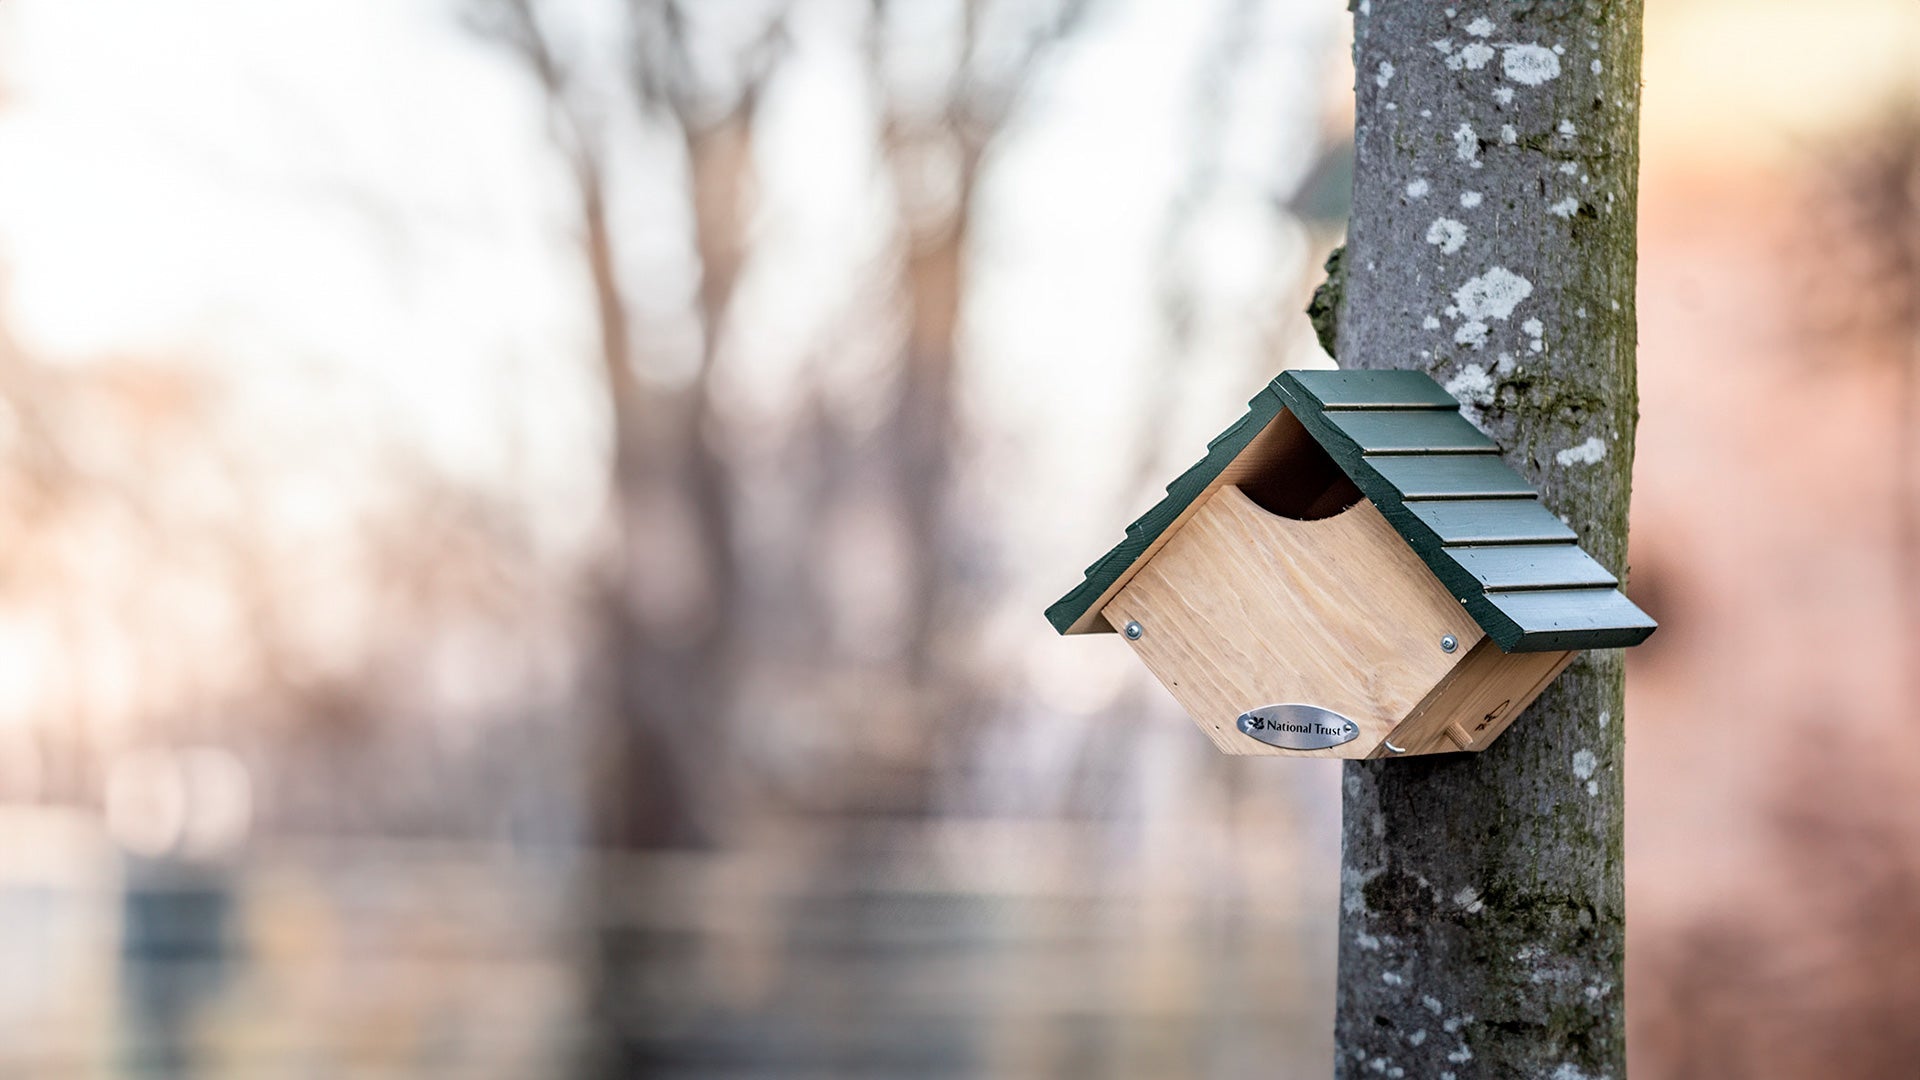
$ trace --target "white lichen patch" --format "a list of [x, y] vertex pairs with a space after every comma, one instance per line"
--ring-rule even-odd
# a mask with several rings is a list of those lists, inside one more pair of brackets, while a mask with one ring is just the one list
[[1495, 50], [1485, 43], [1476, 41], [1466, 45], [1446, 58], [1445, 65], [1452, 70], [1481, 70], [1496, 56]]
[[1406, 185], [1404, 191], [1409, 198], [1418, 199], [1425, 197], [1430, 190], [1430, 183], [1425, 178], [1415, 178]]
[[1579, 209], [1579, 199], [1569, 196], [1550, 206], [1549, 212], [1563, 219], [1569, 220]]
[[1436, 998], [1430, 995], [1421, 997], [1421, 1005], [1434, 1015], [1438, 1016], [1442, 1013], [1444, 1008], [1442, 1003]]
[[1596, 59], [1590, 63], [1590, 70], [1592, 74], [1598, 75], [1602, 73], [1603, 69], [1603, 65], [1600, 60]]
[[1494, 266], [1482, 274], [1472, 278], [1452, 293], [1459, 314], [1471, 320], [1507, 320], [1517, 305], [1531, 295], [1533, 287], [1529, 280], [1501, 266]]
[[1597, 436], [1589, 438], [1577, 446], [1559, 451], [1555, 456], [1556, 461], [1563, 467], [1569, 467], [1578, 464], [1596, 464], [1607, 456], [1607, 447], [1604, 441]]
[[1381, 980], [1385, 985], [1397, 987], [1406, 985], [1406, 980], [1404, 976], [1398, 973], [1390, 971], [1382, 972]]
[[1451, 53], [1453, 48], [1453, 42], [1449, 39], [1441, 39], [1430, 42], [1430, 46], [1443, 55], [1447, 55]]
[[1576, 777], [1582, 780], [1587, 780], [1593, 776], [1598, 766], [1597, 756], [1590, 750], [1583, 749], [1575, 752], [1572, 758], [1572, 768]]
[[1442, 325], [1439, 319], [1431, 315], [1427, 315], [1422, 322], [1422, 329], [1429, 331], [1439, 329]]
[[1407, 1036], [1407, 1042], [1411, 1045], [1417, 1047], [1423, 1044], [1426, 1040], [1428, 1036], [1428, 1032], [1424, 1029], [1418, 1029]]
[[1558, 167], [1558, 171], [1565, 175], [1574, 175], [1578, 170], [1578, 166], [1576, 162], [1568, 161], [1563, 163]]
[[1473, 191], [1464, 191], [1459, 197], [1459, 202], [1462, 208], [1471, 209], [1477, 207], [1482, 203], [1483, 197], [1481, 193]]
[[1602, 710], [1598, 718], [1598, 725], [1600, 729], [1604, 730], [1609, 726], [1611, 718], [1609, 710]]
[[1557, 131], [1564, 136], [1571, 137], [1577, 135], [1577, 128], [1570, 119], [1562, 119], [1557, 126]]
[[1479, 148], [1478, 136], [1469, 124], [1462, 123], [1452, 135], [1456, 157], [1463, 162], [1472, 162], [1477, 158]]
[[1502, 125], [1501, 132], [1501, 142], [1507, 145], [1513, 145], [1517, 143], [1517, 129], [1511, 124]]
[[1604, 1077], [1592, 1077], [1571, 1063], [1562, 1063], [1551, 1075], [1550, 1080], [1605, 1080]]
[[1587, 793], [1591, 796], [1597, 796], [1599, 792], [1599, 785], [1598, 781], [1589, 780], [1586, 785]]
[[1362, 932], [1355, 935], [1355, 943], [1361, 948], [1368, 951], [1378, 951], [1381, 945], [1378, 937]]
[[1511, 104], [1514, 98], [1514, 90], [1510, 87], [1503, 86], [1496, 88], [1493, 92], [1493, 96], [1498, 103], [1502, 105], [1506, 105]]
[[1544, 325], [1536, 318], [1530, 318], [1521, 324], [1521, 329], [1529, 338], [1528, 347], [1530, 352], [1539, 353], [1544, 351]]
[[1389, 85], [1395, 73], [1395, 66], [1389, 61], [1384, 60], [1379, 63], [1376, 71], [1375, 80], [1377, 87], [1384, 89]]
[[1457, 1064], [1463, 1064], [1473, 1059], [1473, 1052], [1463, 1043], [1455, 1050], [1447, 1055], [1447, 1061]]
[[1516, 364], [1513, 356], [1507, 352], [1500, 352], [1498, 355], [1495, 370], [1499, 375], [1506, 375], [1515, 370]]
[[1425, 235], [1426, 242], [1440, 248], [1441, 252], [1448, 255], [1458, 252], [1465, 242], [1468, 234], [1466, 227], [1460, 221], [1442, 217], [1432, 222]]
[[[1496, 389], [1496, 384], [1484, 366], [1477, 364], [1467, 364], [1451, 379], [1445, 385], [1446, 391], [1467, 407], [1484, 407], [1494, 404]], [[1468, 901], [1462, 901], [1456, 896], [1456, 902], [1464, 905], [1471, 900], [1471, 895]], [[1462, 895], [1471, 894], [1474, 890], [1466, 889]]]
[[1479, 320], [1470, 320], [1457, 328], [1453, 339], [1456, 343], [1477, 349], [1485, 345], [1490, 329], [1487, 323]]
[[1462, 889], [1453, 896], [1454, 903], [1468, 914], [1476, 914], [1484, 909], [1484, 903], [1477, 890], [1471, 887], [1467, 887]]
[[1514, 82], [1529, 86], [1537, 86], [1557, 78], [1561, 70], [1559, 55], [1551, 50], [1535, 44], [1523, 44], [1516, 43], [1503, 45], [1502, 66], [1505, 77]]
[[1487, 38], [1497, 29], [1495, 25], [1488, 17], [1480, 16], [1471, 21], [1465, 29], [1466, 33], [1474, 37]]

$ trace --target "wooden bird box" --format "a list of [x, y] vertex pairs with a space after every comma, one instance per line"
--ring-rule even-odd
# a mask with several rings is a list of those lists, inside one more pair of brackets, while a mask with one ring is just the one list
[[1122, 631], [1138, 656], [1224, 753], [1363, 758], [1485, 749], [1582, 649], [1635, 646], [1657, 625], [1619, 591], [1617, 579], [1577, 545], [1575, 534], [1500, 457], [1497, 445], [1460, 415], [1456, 399], [1420, 371], [1285, 371], [1250, 402], [1247, 414], [1210, 444], [1207, 456], [1168, 485], [1167, 492], [1047, 615], [1061, 634]]

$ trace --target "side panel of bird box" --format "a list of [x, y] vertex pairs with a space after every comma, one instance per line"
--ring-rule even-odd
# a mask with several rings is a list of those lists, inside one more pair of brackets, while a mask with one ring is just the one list
[[[1354, 758], [1373, 756], [1391, 732], [1419, 708], [1486, 639], [1483, 632], [1371, 504], [1364, 500], [1332, 517], [1310, 521], [1279, 517], [1261, 508], [1235, 486], [1221, 487], [1105, 607], [1105, 616], [1116, 628], [1137, 622], [1141, 634], [1130, 642], [1139, 657], [1224, 752], [1235, 754]], [[1318, 706], [1350, 719], [1360, 728], [1357, 738], [1323, 750], [1291, 750], [1267, 745], [1237, 730], [1236, 718], [1247, 710], [1284, 703]], [[1451, 653], [1441, 647], [1448, 636], [1458, 643]]]
[[[1448, 676], [1395, 731], [1390, 741], [1410, 755], [1485, 750], [1578, 654], [1574, 651], [1503, 653], [1490, 638], [1483, 638]], [[1397, 756], [1384, 745], [1372, 757]]]

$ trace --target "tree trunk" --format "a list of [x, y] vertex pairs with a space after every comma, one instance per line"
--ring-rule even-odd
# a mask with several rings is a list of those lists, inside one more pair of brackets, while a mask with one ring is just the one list
[[[1635, 219], [1641, 8], [1638, 0], [1518, 3], [1471, 0], [1356, 0], [1356, 166], [1343, 292], [1334, 322], [1336, 352], [1345, 368], [1417, 367], [1435, 374], [1579, 534], [1584, 548], [1624, 578], [1635, 417]], [[1336, 1076], [1348, 1077], [1537, 1077], [1572, 1080], [1625, 1077], [1622, 726], [1623, 669], [1618, 650], [1584, 654], [1488, 752], [1411, 760], [1352, 762], [1345, 766]]]

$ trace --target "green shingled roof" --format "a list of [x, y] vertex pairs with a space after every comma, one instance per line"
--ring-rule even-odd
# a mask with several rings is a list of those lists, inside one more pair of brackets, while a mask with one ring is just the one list
[[1084, 617], [1279, 412], [1287, 408], [1502, 649], [1510, 652], [1623, 647], [1640, 643], [1657, 624], [1619, 591], [1617, 579], [1577, 546], [1575, 533], [1543, 506], [1528, 483], [1501, 460], [1496, 444], [1459, 414], [1459, 404], [1430, 377], [1417, 371], [1285, 371], [1250, 401], [1247, 414], [1211, 443], [1207, 456], [1167, 486], [1167, 496], [1127, 528], [1126, 539], [1087, 569], [1085, 580], [1046, 611], [1052, 625], [1063, 633]]

